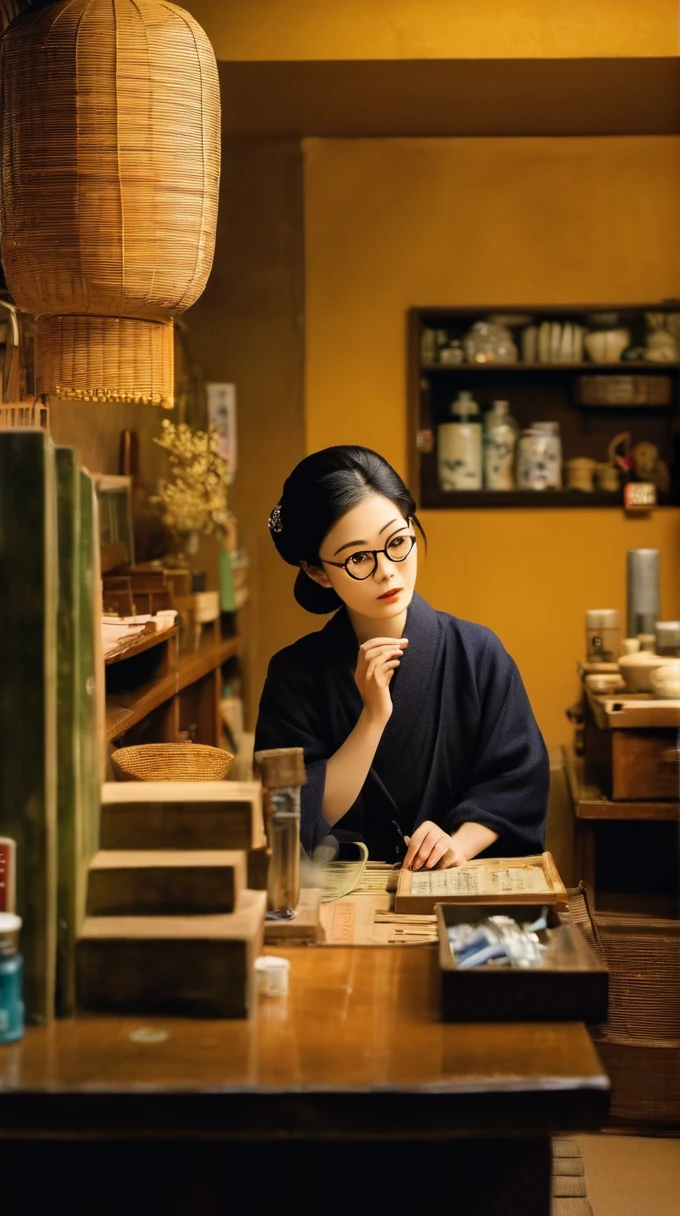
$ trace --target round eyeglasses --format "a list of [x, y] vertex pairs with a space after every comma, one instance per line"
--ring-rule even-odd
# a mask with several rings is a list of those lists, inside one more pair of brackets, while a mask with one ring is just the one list
[[402, 534], [392, 537], [383, 549], [359, 551], [352, 554], [342, 563], [320, 559], [322, 563], [344, 569], [350, 577], [361, 582], [370, 577], [375, 573], [378, 563], [378, 555], [384, 553], [389, 560], [395, 562], [402, 562], [409, 556], [416, 543], [416, 536], [409, 534]]

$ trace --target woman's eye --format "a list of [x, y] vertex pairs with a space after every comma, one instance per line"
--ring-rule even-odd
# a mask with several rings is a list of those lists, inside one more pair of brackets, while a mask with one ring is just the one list
[[352, 554], [348, 560], [352, 566], [360, 566], [371, 556], [365, 552], [357, 552], [359, 553]]
[[402, 547], [405, 542], [406, 538], [402, 536], [398, 536], [389, 542], [389, 546], [390, 550], [396, 550]]

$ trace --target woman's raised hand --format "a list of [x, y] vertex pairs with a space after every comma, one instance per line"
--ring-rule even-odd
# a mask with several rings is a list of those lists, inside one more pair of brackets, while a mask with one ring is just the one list
[[408, 639], [372, 638], [360, 646], [355, 674], [355, 680], [362, 699], [365, 711], [376, 720], [386, 722], [392, 713], [392, 703], [389, 687], [394, 672], [399, 665], [403, 653], [408, 644]]

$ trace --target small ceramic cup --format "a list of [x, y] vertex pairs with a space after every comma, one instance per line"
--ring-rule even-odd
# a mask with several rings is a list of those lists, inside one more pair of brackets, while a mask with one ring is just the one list
[[257, 958], [255, 962], [255, 967], [257, 978], [258, 990], [261, 995], [274, 997], [287, 995], [289, 985], [290, 960], [281, 957], [264, 955]]
[[614, 466], [606, 464], [597, 464], [595, 474], [598, 488], [603, 491], [614, 492], [620, 490], [620, 471]]
[[640, 651], [641, 647], [639, 638], [626, 638], [621, 641], [621, 655], [627, 655], [637, 653]]
[[567, 488], [580, 490], [586, 492], [592, 492], [594, 488], [593, 480], [597, 462], [589, 458], [575, 458], [565, 462], [565, 467], [567, 478]]

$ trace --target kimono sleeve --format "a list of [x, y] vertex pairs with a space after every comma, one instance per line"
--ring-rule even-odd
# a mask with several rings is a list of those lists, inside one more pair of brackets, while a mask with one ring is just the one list
[[305, 673], [301, 673], [298, 664], [291, 663], [282, 652], [271, 660], [260, 703], [255, 738], [255, 750], [285, 747], [299, 747], [303, 749], [307, 782], [301, 789], [301, 843], [309, 854], [332, 830], [322, 816], [327, 761], [331, 753], [322, 740], [321, 722], [312, 702], [311, 689], [306, 688]]
[[480, 720], [476, 746], [466, 785], [457, 804], [446, 814], [443, 826], [451, 833], [465, 821], [477, 822], [497, 833], [499, 838], [489, 854], [519, 856], [542, 852], [544, 845], [550, 774], [548, 754], [516, 665], [497, 639], [493, 638], [480, 662], [477, 675], [480, 710]]

